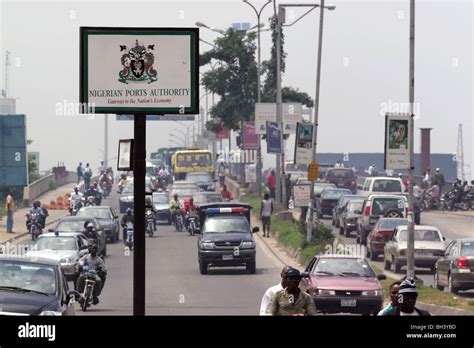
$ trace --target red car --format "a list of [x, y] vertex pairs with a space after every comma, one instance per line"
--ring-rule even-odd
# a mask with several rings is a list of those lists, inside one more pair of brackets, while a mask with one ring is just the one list
[[371, 314], [376, 315], [381, 309], [383, 302], [383, 290], [379, 280], [387, 279], [385, 275], [376, 275], [366, 259], [361, 257], [345, 255], [330, 254], [315, 256], [305, 270], [300, 286], [302, 290], [307, 292], [314, 300], [317, 310], [323, 313], [351, 313], [367, 315]]
[[367, 256], [374, 262], [379, 256], [383, 256], [384, 252], [384, 247], [387, 242], [391, 237], [395, 228], [402, 225], [408, 225], [408, 220], [404, 218], [380, 218], [372, 230], [369, 234], [367, 238]]

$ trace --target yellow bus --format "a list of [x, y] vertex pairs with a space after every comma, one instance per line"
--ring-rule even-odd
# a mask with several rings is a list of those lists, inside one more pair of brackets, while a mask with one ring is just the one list
[[179, 150], [174, 153], [172, 157], [172, 167], [174, 175], [175, 180], [184, 180], [187, 173], [194, 172], [203, 172], [210, 173], [211, 177], [214, 178], [214, 163], [212, 154], [210, 150], [196, 149], [188, 149], [184, 150]]

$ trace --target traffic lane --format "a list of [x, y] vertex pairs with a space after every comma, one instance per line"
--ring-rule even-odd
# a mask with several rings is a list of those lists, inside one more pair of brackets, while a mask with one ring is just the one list
[[[257, 243], [257, 274], [249, 274], [244, 267], [232, 268], [210, 268], [208, 275], [200, 275], [197, 254], [197, 236], [191, 236], [184, 232], [175, 232], [173, 225], [158, 224], [154, 237], [146, 237], [146, 314], [154, 315], [258, 315], [261, 299], [266, 289], [280, 282], [280, 267], [261, 245]], [[78, 312], [79, 315], [133, 315], [133, 251], [129, 252], [125, 249], [122, 241], [115, 244], [108, 244], [108, 254], [106, 261], [108, 276], [98, 305], [90, 307], [85, 313]], [[118, 212], [118, 195], [114, 194], [102, 203], [110, 205]]]
[[420, 221], [422, 225], [429, 225], [437, 227], [445, 238], [447, 243], [454, 239], [465, 238], [472, 238], [474, 235], [474, 217], [462, 216], [458, 216], [450, 214], [442, 214], [435, 212], [422, 212], [421, 215]]
[[[355, 239], [356, 233], [355, 231], [351, 232], [350, 238], [339, 234], [339, 228], [337, 228], [331, 224], [331, 218], [325, 219], [320, 220], [325, 224], [332, 229], [333, 235], [342, 243], [346, 245], [357, 245], [358, 248], [354, 249], [359, 251], [360, 255], [366, 257], [366, 248], [361, 246], [357, 244]], [[415, 273], [418, 278], [422, 279], [424, 285], [434, 287], [434, 274], [430, 269], [424, 268], [415, 267]], [[383, 259], [383, 255], [375, 261], [368, 260], [371, 264], [377, 267], [382, 271], [384, 266]], [[470, 291], [459, 292], [459, 296], [469, 298], [474, 298], [474, 290], [468, 290]], [[401, 271], [405, 273], [396, 274], [399, 278], [403, 278], [406, 274], [406, 267], [404, 266]], [[445, 243], [447, 246], [448, 240], [448, 236]], [[423, 221], [422, 222], [424, 224], [428, 224]], [[443, 235], [443, 230], [440, 229]], [[434, 226], [439, 228], [438, 226], [434, 225]]]

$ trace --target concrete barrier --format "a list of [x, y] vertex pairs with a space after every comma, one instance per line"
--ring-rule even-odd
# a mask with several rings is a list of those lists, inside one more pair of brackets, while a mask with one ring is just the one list
[[69, 171], [63, 176], [57, 176], [53, 174], [47, 175], [32, 183], [24, 189], [24, 205], [29, 206], [31, 202], [43, 194], [49, 191], [54, 187], [54, 188], [70, 183], [77, 183], [77, 173]]

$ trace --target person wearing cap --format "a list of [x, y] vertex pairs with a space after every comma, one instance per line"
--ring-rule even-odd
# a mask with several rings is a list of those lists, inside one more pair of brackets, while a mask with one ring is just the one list
[[383, 316], [394, 308], [398, 306], [399, 305], [398, 300], [398, 293], [401, 282], [402, 281], [396, 281], [391, 284], [389, 288], [390, 294], [391, 303], [386, 306], [386, 307], [379, 311], [378, 316]]
[[123, 216], [120, 223], [122, 227], [122, 234], [124, 244], [126, 244], [127, 234], [127, 224], [130, 223], [133, 225], [134, 225], [134, 217], [133, 212], [131, 208], [127, 208], [126, 212]]
[[444, 175], [441, 171], [440, 168], [436, 168], [436, 171], [433, 177], [433, 185], [437, 185], [439, 188], [439, 195], [435, 198], [439, 198], [441, 194], [443, 187], [445, 184], [445, 179]]
[[285, 275], [286, 286], [287, 287], [279, 291], [272, 297], [266, 311], [266, 315], [281, 316], [292, 316], [307, 315], [311, 316], [316, 315], [316, 308], [313, 300], [310, 295], [300, 290], [299, 285], [302, 277], [298, 269], [290, 268]]
[[417, 292], [415, 280], [412, 278], [406, 278], [400, 285], [398, 293], [398, 306], [394, 307], [383, 315], [390, 316], [430, 316], [429, 312], [415, 307], [418, 294]]
[[99, 301], [98, 297], [102, 291], [105, 280], [105, 275], [107, 274], [107, 270], [104, 262], [102, 258], [97, 255], [98, 249], [97, 244], [93, 243], [89, 243], [89, 253], [85, 255], [80, 259], [76, 268], [76, 274], [79, 274], [76, 284], [76, 288], [79, 293], [81, 293], [84, 291], [86, 275], [83, 271], [84, 266], [87, 265], [90, 270], [94, 270], [98, 273], [95, 280], [96, 282], [93, 293], [93, 304], [97, 304]]
[[282, 270], [280, 275], [281, 277], [281, 282], [278, 284], [267, 289], [263, 296], [261, 303], [260, 310], [260, 315], [266, 315], [266, 311], [271, 300], [274, 295], [278, 292], [282, 290], [287, 287], [287, 281], [286, 276], [287, 272], [292, 268], [289, 266], [285, 266]]
[[83, 234], [89, 239], [96, 240], [94, 241], [98, 242], [100, 237], [97, 231], [95, 230], [94, 225], [91, 221], [87, 221], [84, 225], [85, 230], [84, 230]]

